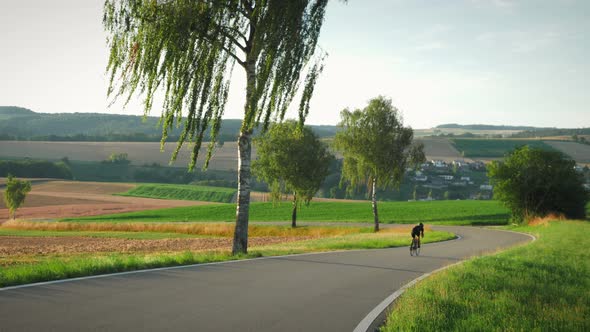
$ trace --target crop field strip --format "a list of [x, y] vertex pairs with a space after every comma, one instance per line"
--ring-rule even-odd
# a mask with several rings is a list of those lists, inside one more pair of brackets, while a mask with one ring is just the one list
[[[509, 216], [508, 210], [496, 201], [433, 201], [431, 202], [379, 202], [378, 208], [381, 222], [386, 223], [416, 223], [420, 222], [448, 224], [489, 225], [507, 224]], [[78, 218], [65, 218], [64, 221], [88, 222], [113, 222], [117, 223], [134, 222], [233, 222], [235, 218], [235, 207], [232, 203], [191, 207], [186, 207], [106, 215]], [[298, 221], [328, 222], [332, 221], [345, 222], [369, 222], [373, 220], [370, 202], [316, 202], [312, 201], [309, 206], [305, 206], [298, 210]], [[250, 221], [290, 221], [291, 215], [291, 204], [286, 202], [279, 204], [275, 203], [251, 202], [250, 215]]]
[[[65, 181], [56, 181], [48, 180], [38, 184], [33, 184], [32, 189], [23, 205], [18, 211], [18, 217], [28, 219], [32, 218], [53, 219], [67, 217], [95, 215], [110, 213], [155, 209], [168, 207], [191, 206], [210, 203], [198, 201], [175, 200], [114, 196], [114, 194], [126, 191], [137, 186], [137, 184], [89, 182]], [[6, 210], [3, 199], [0, 203], [0, 219], [8, 217], [8, 208]]]
[[543, 141], [537, 140], [515, 139], [452, 139], [451, 141], [458, 151], [463, 152], [465, 157], [474, 158], [503, 158], [507, 153], [520, 146], [527, 145], [534, 148], [539, 148], [547, 150], [555, 150], [554, 148]]

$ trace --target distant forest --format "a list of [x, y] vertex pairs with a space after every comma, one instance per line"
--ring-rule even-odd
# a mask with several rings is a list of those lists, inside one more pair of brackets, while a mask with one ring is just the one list
[[549, 128], [545, 129], [537, 128], [539, 129], [523, 131], [518, 133], [513, 134], [512, 137], [519, 138], [527, 138], [544, 137], [559, 136], [590, 135], [590, 128], [569, 129]]
[[496, 125], [472, 124], [468, 125], [452, 124], [442, 124], [435, 127], [439, 129], [442, 128], [453, 129], [476, 130], [519, 130], [523, 131], [527, 130], [548, 129], [552, 128], [540, 128], [529, 126], [518, 126]]
[[586, 135], [590, 135], [590, 128], [566, 128], [544, 127], [518, 126], [494, 125], [473, 124], [469, 125], [449, 124], [444, 124], [436, 126], [436, 128], [472, 130], [509, 130], [520, 131], [509, 136], [513, 138], [533, 138], [542, 137], [563, 136]]
[[[97, 113], [60, 113], [54, 114], [40, 113], [24, 108], [12, 106], [0, 106], [0, 140], [66, 141], [113, 141], [136, 142], [146, 142], [161, 141], [161, 129], [158, 125], [159, 117], [146, 117], [130, 115], [105, 114]], [[237, 140], [242, 120], [228, 119], [223, 121], [218, 139], [223, 142]], [[311, 126], [315, 133], [321, 137], [329, 137], [334, 136], [337, 130], [337, 126]], [[168, 141], [176, 141], [181, 132], [177, 127], [168, 134]], [[205, 135], [205, 141], [209, 136], [209, 131]]]

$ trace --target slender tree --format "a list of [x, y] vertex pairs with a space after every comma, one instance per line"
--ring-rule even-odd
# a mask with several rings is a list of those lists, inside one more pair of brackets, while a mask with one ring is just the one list
[[[314, 55], [328, 0], [227, 0], [223, 1], [203, 0], [105, 0], [103, 23], [107, 32], [110, 51], [108, 70], [110, 77], [109, 95], [124, 96], [129, 100], [134, 94], [144, 95], [144, 114], [149, 114], [159, 89], [163, 99], [161, 119], [163, 145], [170, 130], [175, 124], [183, 129], [171, 159], [175, 160], [179, 150], [186, 141], [192, 145], [192, 154], [189, 169], [193, 170], [207, 128], [211, 128], [204, 168], [208, 166], [219, 130], [229, 90], [232, 72], [236, 63], [246, 72], [246, 93], [244, 105], [244, 116], [238, 139], [238, 195], [233, 250], [234, 254], [247, 252], [251, 167], [251, 145], [253, 128], [261, 124], [264, 131], [273, 119], [282, 120], [301, 82], [303, 86], [299, 108], [299, 121], [302, 126], [309, 110], [309, 104], [316, 81], [323, 68], [320, 56]], [[307, 66], [307, 74], [303, 80], [301, 76]]]
[[256, 176], [270, 184], [273, 200], [278, 202], [284, 194], [292, 194], [292, 227], [296, 227], [297, 209], [301, 202], [308, 204], [319, 189], [329, 171], [330, 164], [334, 158], [327, 148], [318, 138], [309, 127], [300, 128], [294, 120], [283, 123], [272, 125], [266, 133], [254, 141], [257, 151], [258, 158], [253, 164], [253, 171]]
[[6, 189], [4, 195], [4, 199], [5, 203], [9, 210], [9, 214], [12, 214], [12, 218], [16, 220], [16, 210], [23, 204], [27, 194], [31, 189], [31, 184], [29, 181], [16, 179], [15, 177], [9, 174], [7, 178]]
[[341, 112], [341, 121], [339, 126], [343, 129], [336, 134], [334, 143], [336, 148], [344, 153], [344, 161], [342, 175], [342, 182], [348, 182], [350, 188], [356, 188], [362, 185], [366, 185], [371, 196], [375, 231], [379, 231], [379, 223], [376, 192], [378, 188], [384, 189], [391, 186], [399, 188], [407, 167], [421, 163], [425, 160], [422, 143], [413, 143], [413, 130], [409, 127], [404, 127], [399, 111], [393, 106], [390, 99], [380, 96], [369, 101], [369, 105], [362, 110], [350, 111], [346, 109]]

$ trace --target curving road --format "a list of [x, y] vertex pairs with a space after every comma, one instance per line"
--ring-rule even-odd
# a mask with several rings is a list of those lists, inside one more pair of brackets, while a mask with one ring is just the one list
[[290, 256], [184, 267], [114, 275], [0, 290], [0, 331], [160, 331], [164, 330], [183, 331], [352, 331], [367, 314], [384, 299], [410, 281], [424, 274], [469, 257], [530, 241], [527, 235], [479, 228], [439, 226], [432, 228], [454, 232], [461, 236], [459, 240], [423, 245], [421, 257], [410, 257], [407, 248], [356, 251]]

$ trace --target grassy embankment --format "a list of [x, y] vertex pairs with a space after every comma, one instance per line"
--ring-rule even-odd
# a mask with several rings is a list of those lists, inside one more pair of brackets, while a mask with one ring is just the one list
[[505, 156], [505, 154], [520, 146], [527, 145], [533, 148], [538, 148], [546, 150], [555, 150], [554, 148], [542, 141], [536, 140], [532, 140], [514, 139], [510, 140], [504, 139], [452, 139], [451, 141], [458, 151], [462, 152], [465, 157], [474, 158], [500, 158]]
[[[83, 253], [22, 256], [18, 255], [7, 256], [0, 259], [0, 287], [36, 282], [151, 268], [233, 260], [257, 257], [335, 250], [387, 248], [407, 245], [409, 228], [383, 230], [375, 235], [369, 227], [301, 227], [294, 229], [282, 226], [262, 226], [252, 225], [249, 230], [250, 237], [265, 236], [298, 237], [307, 237], [312, 239], [257, 247], [251, 247], [248, 255], [231, 256], [230, 251], [203, 251], [132, 253], [120, 253], [115, 251], [111, 253]], [[188, 225], [166, 224], [111, 224], [67, 223], [41, 223], [11, 222], [0, 227], [0, 236], [91, 236], [154, 240], [163, 238], [194, 237], [227, 237], [229, 242], [232, 235], [233, 224], [192, 224]], [[426, 242], [434, 242], [455, 238], [451, 233], [430, 231]]]
[[[507, 224], [509, 217], [509, 211], [496, 201], [433, 201], [429, 202], [380, 202], [378, 206], [380, 220], [384, 223], [410, 223], [425, 222], [429, 224], [466, 225], [492, 225]], [[201, 206], [174, 208], [79, 218], [68, 218], [63, 221], [98, 222], [235, 222], [235, 204], [221, 204]], [[336, 222], [371, 222], [373, 218], [370, 202], [311, 202], [310, 206], [305, 206], [298, 210], [297, 221]], [[263, 222], [272, 221], [290, 221], [291, 215], [291, 205], [286, 203], [275, 205], [271, 203], [250, 203], [250, 220]]]
[[534, 234], [539, 239], [531, 244], [495, 255], [475, 259], [437, 274], [411, 288], [400, 298], [382, 331], [416, 330], [433, 331], [472, 331], [495, 330], [530, 331], [542, 330], [561, 331], [590, 331], [590, 237], [590, 223], [580, 221], [561, 221], [538, 226], [514, 227], [509, 229]]
[[118, 194], [116, 195], [125, 196], [140, 197], [164, 199], [186, 200], [205, 201], [225, 203], [230, 203], [236, 191], [235, 189], [218, 187], [187, 185], [157, 184], [141, 184], [134, 188], [133, 188], [126, 192]]

